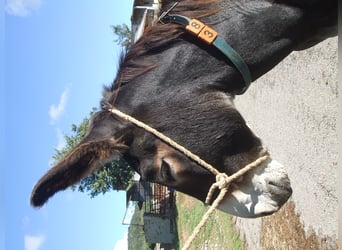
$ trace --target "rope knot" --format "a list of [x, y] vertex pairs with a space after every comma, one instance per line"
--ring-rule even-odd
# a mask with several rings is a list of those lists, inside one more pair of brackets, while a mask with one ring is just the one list
[[216, 181], [217, 182], [213, 183], [208, 192], [205, 203], [208, 204], [210, 204], [211, 199], [212, 201], [212, 197], [213, 195], [215, 190], [218, 189], [222, 191], [223, 190], [228, 190], [229, 185], [231, 181], [226, 173], [217, 173], [216, 176]]
[[228, 188], [230, 183], [228, 182], [230, 182], [229, 178], [226, 173], [220, 173], [216, 175], [216, 184], [215, 182], [216, 187], [220, 189], [220, 190], [224, 188]]

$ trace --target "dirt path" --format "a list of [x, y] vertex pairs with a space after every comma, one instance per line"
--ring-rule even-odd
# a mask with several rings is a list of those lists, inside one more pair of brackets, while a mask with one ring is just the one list
[[[245, 239], [250, 249], [336, 249], [337, 229], [337, 160], [338, 156], [337, 147], [338, 143], [336, 127], [338, 94], [337, 75], [337, 37], [326, 41], [310, 49], [292, 54], [275, 68], [252, 85], [245, 95], [236, 98], [236, 105], [257, 136], [261, 138], [270, 151], [273, 158], [281, 162], [287, 167], [292, 184], [293, 194], [291, 201], [279, 214], [264, 220], [250, 220], [238, 219], [237, 224], [245, 234]], [[303, 241], [314, 242], [314, 236], [317, 240], [316, 244], [311, 247]], [[293, 235], [295, 241], [288, 245], [288, 235]], [[295, 238], [296, 234], [301, 236]]]

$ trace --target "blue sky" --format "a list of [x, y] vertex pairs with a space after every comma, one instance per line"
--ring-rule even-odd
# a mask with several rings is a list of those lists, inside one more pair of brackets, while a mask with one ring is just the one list
[[128, 227], [121, 224], [125, 210], [125, 193], [114, 191], [108, 194], [91, 199], [88, 195], [68, 190], [57, 194], [41, 210], [33, 209], [29, 204], [30, 193], [35, 183], [49, 168], [49, 164], [55, 148], [62, 147], [64, 143], [62, 133], [70, 133], [71, 124], [78, 124], [89, 112], [94, 107], [98, 107], [103, 85], [111, 83], [115, 76], [120, 49], [113, 41], [114, 37], [110, 25], [125, 23], [129, 25], [132, 11], [132, 0], [117, 1], [113, 0], [92, 1], [68, 0], [51, 1], [43, 0], [11, 0], [1, 3], [6, 11], [0, 14], [0, 26], [1, 36], [0, 41], [1, 57], [0, 67], [6, 71], [1, 76], [1, 110], [6, 122], [1, 125], [1, 136], [5, 142], [1, 147], [1, 153], [5, 161], [2, 165], [1, 189], [1, 217], [4, 227], [0, 229], [0, 249], [13, 250], [61, 250], [90, 249], [113, 250], [116, 244], [122, 242]]

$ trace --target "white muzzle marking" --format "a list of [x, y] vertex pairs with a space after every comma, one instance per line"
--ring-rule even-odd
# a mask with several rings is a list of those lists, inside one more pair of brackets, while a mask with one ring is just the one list
[[283, 165], [276, 161], [271, 159], [261, 166], [248, 172], [243, 178], [241, 182], [230, 185], [231, 191], [228, 191], [225, 197], [217, 208], [227, 213], [240, 217], [253, 218], [269, 215], [279, 210], [284, 203], [288, 200], [292, 193], [290, 182], [286, 171]]

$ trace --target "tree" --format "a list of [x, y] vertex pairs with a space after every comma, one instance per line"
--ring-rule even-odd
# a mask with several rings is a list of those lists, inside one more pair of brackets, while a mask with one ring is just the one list
[[[77, 190], [81, 192], [87, 192], [92, 198], [96, 196], [101, 193], [103, 194], [111, 190], [125, 190], [129, 185], [135, 171], [127, 164], [127, 162], [120, 158], [116, 158], [111, 162], [103, 166], [96, 172], [81, 180], [80, 183], [73, 186], [71, 190]], [[75, 147], [86, 135], [89, 124], [89, 119], [87, 116], [78, 126], [74, 124], [71, 125], [72, 135], [64, 135], [66, 142], [66, 146], [62, 149], [55, 149], [56, 153], [52, 158], [55, 164], [59, 161]], [[93, 114], [94, 110], [93, 109], [89, 117]]]
[[132, 36], [131, 32], [129, 28], [126, 24], [122, 24], [120, 25], [113, 25], [112, 27], [114, 35], [117, 37], [114, 41], [115, 42], [126, 50], [128, 50], [132, 42], [131, 36]]
[[[102, 167], [96, 172], [81, 180], [79, 184], [74, 185], [71, 189], [83, 192], [87, 192], [92, 198], [101, 193], [103, 194], [111, 190], [123, 190], [127, 188], [134, 174], [134, 170], [121, 158], [117, 158]], [[55, 154], [52, 158], [54, 164], [58, 162], [76, 146], [86, 135], [89, 124], [89, 119], [87, 116], [78, 126], [74, 124], [71, 125], [72, 135], [64, 135], [66, 142], [66, 146], [62, 149], [55, 149]], [[127, 51], [131, 44], [131, 32], [129, 28], [126, 24], [112, 25], [113, 32], [116, 37], [115, 42]], [[90, 113], [89, 117], [95, 112], [95, 108]]]

